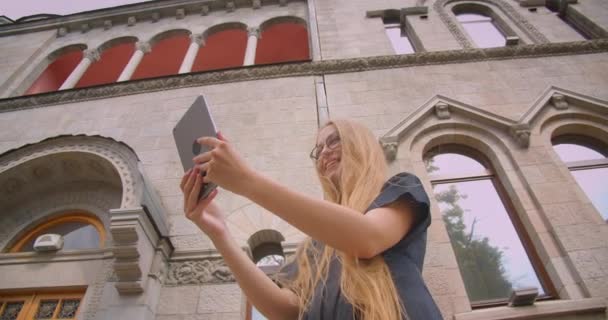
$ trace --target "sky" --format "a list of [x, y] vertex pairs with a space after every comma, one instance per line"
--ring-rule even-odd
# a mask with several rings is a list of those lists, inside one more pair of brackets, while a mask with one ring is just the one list
[[0, 15], [4, 15], [15, 21], [24, 16], [44, 13], [49, 14], [55, 14], [64, 15], [93, 10], [141, 2], [146, 2], [146, 0], [82, 0], [78, 1], [70, 0], [0, 0]]

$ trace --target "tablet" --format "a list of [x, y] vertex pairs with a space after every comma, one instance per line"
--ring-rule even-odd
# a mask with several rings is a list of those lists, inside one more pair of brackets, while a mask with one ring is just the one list
[[[197, 143], [197, 139], [204, 136], [217, 137], [217, 132], [216, 127], [205, 99], [202, 95], [197, 97], [193, 104], [186, 112], [176, 125], [173, 131], [174, 138], [184, 171], [186, 171], [194, 167], [193, 157], [209, 150], [206, 146]], [[201, 192], [198, 199], [207, 197], [217, 186], [212, 183], [205, 183], [201, 189]]]

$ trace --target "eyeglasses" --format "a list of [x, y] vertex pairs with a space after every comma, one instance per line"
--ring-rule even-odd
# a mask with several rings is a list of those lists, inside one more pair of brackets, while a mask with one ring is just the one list
[[325, 144], [317, 145], [313, 148], [310, 154], [310, 158], [316, 161], [319, 159], [321, 154], [325, 148], [326, 146], [328, 150], [335, 150], [340, 144], [341, 140], [338, 134], [336, 133], [332, 135], [331, 135], [326, 139]]

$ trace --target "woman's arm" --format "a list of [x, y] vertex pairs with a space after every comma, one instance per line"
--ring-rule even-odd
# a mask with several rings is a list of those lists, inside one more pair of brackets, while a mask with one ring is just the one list
[[298, 300], [294, 293], [286, 289], [281, 289], [258, 268], [232, 238], [225, 223], [223, 211], [212, 201], [219, 191], [214, 191], [205, 199], [199, 199], [198, 197], [202, 184], [202, 179], [198, 170], [186, 172], [180, 186], [184, 195], [184, 210], [188, 219], [195, 223], [200, 229], [208, 235], [232, 272], [240, 287], [254, 306], [269, 319], [296, 319], [299, 311]]
[[223, 237], [212, 239], [215, 246], [221, 254], [225, 262], [232, 272], [238, 284], [251, 303], [268, 319], [297, 319], [299, 310], [297, 297], [294, 293], [287, 289], [281, 289], [261, 270], [260, 270], [229, 235]]
[[214, 182], [226, 189], [246, 197], [257, 203], [308, 235], [336, 249], [353, 255], [360, 258], [372, 258], [394, 245], [408, 233], [414, 221], [413, 213], [408, 205], [400, 201], [386, 207], [371, 210], [365, 215], [352, 209], [323, 200], [318, 199], [293, 191], [249, 168], [228, 142], [208, 137], [199, 139], [200, 143], [210, 146], [214, 149], [194, 158], [200, 170], [206, 172], [205, 180]]

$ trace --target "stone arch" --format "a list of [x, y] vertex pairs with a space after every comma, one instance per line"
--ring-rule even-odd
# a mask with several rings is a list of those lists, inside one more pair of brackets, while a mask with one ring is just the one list
[[284, 256], [283, 246], [282, 248], [281, 242], [285, 241], [284, 236], [279, 232], [275, 230], [271, 229], [264, 229], [256, 232], [249, 238], [247, 242], [252, 253], [253, 258], [255, 262], [259, 261], [261, 259], [266, 256], [271, 255], [279, 255]]
[[206, 41], [208, 37], [216, 33], [227, 30], [234, 29], [242, 30], [246, 31], [248, 27], [247, 25], [241, 22], [224, 22], [226, 23], [221, 23], [210, 27], [207, 29], [202, 33], [202, 37], [203, 41]]
[[163, 31], [155, 35], [148, 40], [149, 46], [153, 47], [157, 42], [170, 37], [182, 34], [189, 35], [193, 34], [190, 30], [184, 29], [171, 29], [169, 30]]
[[[132, 149], [124, 144], [111, 139], [98, 136], [60, 136], [54, 138], [50, 138], [37, 143], [25, 145], [17, 149], [10, 150], [0, 156], [0, 175], [10, 170], [33, 160], [48, 156], [69, 153], [82, 153], [105, 160], [118, 174], [122, 189], [120, 208], [135, 207], [141, 205], [144, 186], [143, 179], [138, 168], [138, 160]], [[19, 188], [24, 183], [17, 180], [6, 181], [3, 186], [4, 192]], [[97, 166], [91, 164], [92, 168]]]
[[108, 40], [104, 42], [100, 45], [98, 46], [97, 50], [101, 53], [105, 50], [112, 47], [116, 45], [127, 43], [137, 43], [139, 40], [139, 38], [135, 36], [123, 36], [121, 37], [115, 38]]
[[[535, 43], [549, 43], [548, 39], [541, 33], [511, 5], [504, 0], [475, 0], [475, 2], [485, 3], [498, 8], [521, 30]], [[459, 26], [453, 15], [449, 14], [445, 9], [448, 4], [456, 2], [468, 2], [465, 0], [439, 0], [434, 3], [433, 8], [438, 14], [440, 18], [455, 38], [463, 48], [468, 49], [473, 48], [472, 44]]]
[[275, 24], [284, 23], [294, 23], [302, 25], [304, 28], [308, 30], [307, 24], [305, 20], [299, 17], [295, 16], [281, 16], [277, 17], [274, 17], [269, 19], [265, 21], [260, 24], [259, 29], [260, 33], [261, 33], [266, 29], [271, 26]]

